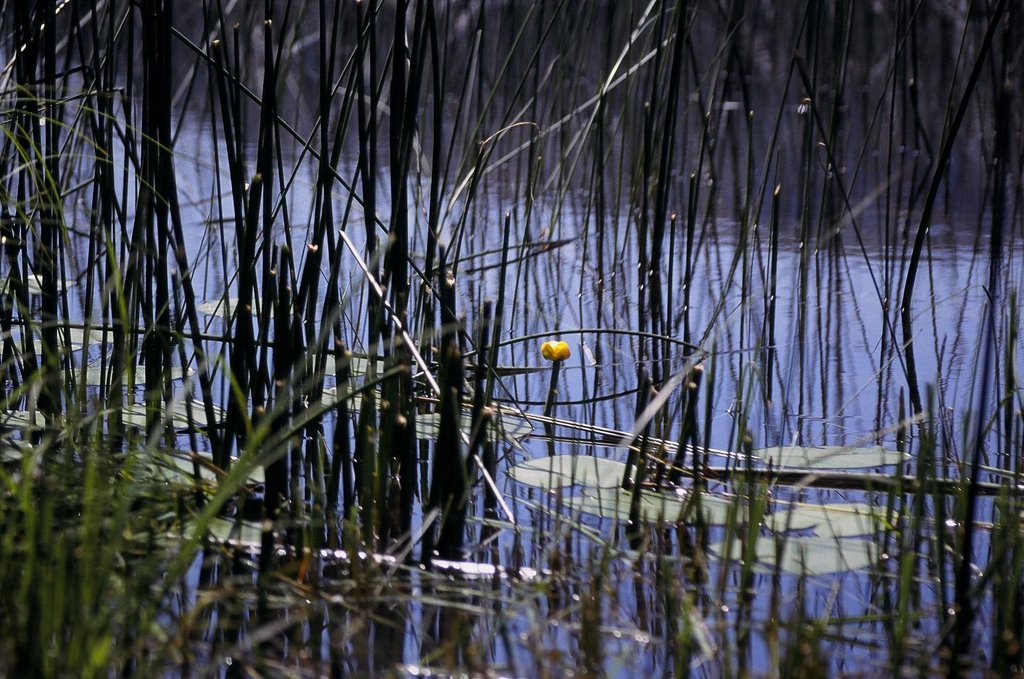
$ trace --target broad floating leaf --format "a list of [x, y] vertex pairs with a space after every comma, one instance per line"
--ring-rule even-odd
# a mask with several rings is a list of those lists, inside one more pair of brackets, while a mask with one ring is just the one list
[[[260, 548], [262, 539], [262, 526], [261, 522], [229, 519], [218, 517], [209, 521], [207, 533], [213, 540], [222, 543], [251, 548]], [[191, 532], [194, 528], [190, 525], [187, 529]]]
[[[564, 498], [565, 507], [604, 518], [611, 518], [624, 522], [630, 520], [632, 498], [630, 492], [619, 488], [609, 488], [592, 491], [596, 494], [587, 494]], [[641, 494], [639, 513], [641, 521], [675, 523], [683, 518], [687, 505], [686, 498], [662, 493], [651, 493], [644, 490]]]
[[[165, 406], [162, 415], [164, 421], [170, 421], [173, 426], [178, 429], [205, 429], [209, 424], [206, 417], [205, 407], [202, 401], [192, 399], [187, 403], [183, 401], [177, 400]], [[126, 405], [123, 409], [124, 424], [131, 426], [146, 427], [146, 407], [144, 403]], [[214, 413], [217, 423], [223, 422], [225, 413], [222, 408], [214, 405]], [[191, 416], [189, 412], [189, 406], [191, 410]]]
[[0, 411], [0, 428], [24, 430], [35, 427], [41, 427], [44, 423], [44, 419], [42, 413], [18, 410], [12, 411]]
[[31, 453], [33, 448], [28, 442], [19, 440], [12, 440], [5, 438], [0, 440], [0, 462], [5, 463], [9, 463], [20, 462], [25, 455]]
[[[29, 274], [24, 281], [27, 291], [30, 295], [37, 296], [42, 295], [42, 277], [38, 274]], [[71, 288], [77, 286], [77, 281], [70, 279], [71, 280], [57, 281], [57, 291], [60, 295], [65, 288]], [[0, 284], [0, 293], [6, 294], [11, 284], [10, 276], [4, 278], [2, 284]]]
[[[174, 451], [158, 451], [152, 457], [147, 465], [148, 471], [154, 478], [170, 485], [182, 485], [191, 487], [195, 485], [195, 466], [198, 461], [200, 481], [216, 486], [223, 473], [214, 466], [210, 454], [201, 452], [193, 453]], [[247, 477], [247, 483], [264, 484], [264, 472], [262, 467], [257, 467]], [[193, 459], [193, 455], [198, 457], [197, 461]]]
[[196, 311], [205, 315], [221, 317], [232, 314], [237, 306], [239, 301], [237, 297], [230, 297], [226, 298], [227, 304], [225, 307], [225, 298], [221, 297], [220, 298], [212, 299], [196, 305]]
[[613, 488], [621, 485], [626, 468], [625, 464], [612, 460], [589, 456], [569, 455], [559, 455], [523, 461], [511, 467], [507, 472], [517, 481], [547, 490], [574, 485], [598, 488]]
[[[868, 569], [877, 563], [875, 546], [870, 541], [849, 539], [838, 540], [816, 536], [810, 537], [787, 537], [780, 540], [763, 536], [757, 540], [755, 548], [756, 568], [773, 573], [777, 569], [789, 574], [823, 576]], [[727, 550], [726, 542], [709, 546], [709, 552], [721, 560], [728, 550], [730, 560], [739, 561], [742, 557], [742, 548], [738, 539], [733, 539]]]
[[[546, 490], [575, 486], [583, 487], [583, 494], [563, 499], [567, 506], [582, 512], [623, 521], [630, 519], [632, 492], [620, 487], [627, 465], [617, 461], [587, 456], [561, 455], [524, 461], [511, 467], [508, 473], [519, 482]], [[781, 532], [813, 529], [820, 535], [834, 538], [874, 534], [877, 512], [873, 506], [862, 503], [842, 503], [822, 505], [807, 503], [773, 502], [763, 520], [764, 525], [771, 530]], [[642, 489], [639, 510], [642, 518], [649, 521], [663, 520], [674, 523], [681, 518], [694, 519], [685, 513], [691, 501], [691, 494]], [[733, 496], [704, 493], [700, 497], [700, 507], [706, 521], [712, 525], [726, 525], [735, 514], [738, 523], [746, 523], [748, 505], [743, 499]]]
[[[84, 376], [86, 386], [99, 386], [108, 383], [111, 370], [111, 366], [102, 367], [98, 364], [90, 364], [86, 366]], [[179, 366], [172, 366], [171, 371], [171, 379], [176, 381], [188, 378], [194, 375], [195, 371], [192, 367], [183, 371]], [[76, 380], [81, 380], [83, 376], [82, 368], [78, 367], [73, 370], [73, 374]], [[137, 377], [143, 369], [141, 365], [137, 370]], [[62, 380], [65, 378], [65, 372], [61, 371]], [[122, 379], [126, 381], [126, 374]]]
[[775, 469], [808, 469], [813, 470], [866, 468], [898, 465], [910, 457], [905, 453], [888, 450], [880, 446], [861, 448], [838, 446], [812, 447], [797, 446], [776, 446], [754, 450], [754, 454], [767, 464], [771, 463]]
[[[349, 358], [348, 368], [351, 376], [361, 376], [367, 373], [369, 366], [369, 361], [366, 357], [352, 355]], [[325, 373], [329, 375], [336, 376], [338, 372], [338, 367], [336, 359], [334, 355], [327, 355], [325, 363]], [[327, 388], [324, 393], [329, 393], [336, 394], [336, 390], [331, 387], [329, 392]]]
[[[84, 330], [80, 328], [71, 328], [68, 334], [63, 327], [58, 327], [58, 345], [60, 353], [64, 354], [82, 348], [85, 338]], [[5, 342], [9, 339], [13, 340], [17, 347], [18, 352], [22, 352], [23, 343], [21, 329], [15, 329], [8, 333], [1, 333], [0, 340]], [[37, 356], [41, 355], [43, 350], [42, 340], [38, 335], [39, 329], [35, 327], [35, 335], [33, 339], [33, 349]], [[98, 331], [94, 330], [90, 333], [93, 343], [98, 342]], [[64, 339], [70, 340], [67, 344]]]
[[[503, 415], [491, 421], [488, 426], [488, 438], [492, 443], [501, 440], [520, 448], [520, 441], [532, 433], [533, 427], [528, 421], [508, 415]], [[416, 413], [416, 437], [421, 440], [435, 440], [440, 434], [440, 413]], [[471, 412], [462, 411], [459, 420], [461, 429], [469, 435], [473, 425]]]
[[813, 521], [814, 532], [820, 537], [832, 539], [874, 535], [885, 520], [881, 510], [866, 503], [839, 503], [818, 505], [810, 503], [793, 503], [788, 511], [788, 515], [798, 518], [801, 523]]
[[[517, 447], [521, 447], [520, 440], [533, 433], [533, 426], [528, 420], [511, 415], [496, 412], [488, 427], [488, 437], [491, 442], [503, 441]], [[415, 418], [416, 426], [416, 437], [420, 440], [433, 440], [438, 437], [440, 430], [440, 413], [417, 413]], [[472, 430], [472, 414], [464, 409], [460, 414], [460, 427], [468, 436]], [[337, 397], [337, 390], [333, 386], [324, 389], [325, 402], [331, 404]], [[349, 396], [351, 411], [358, 411], [361, 403], [359, 394]]]
[[[679, 494], [642, 490], [639, 512], [642, 520], [675, 523], [683, 519], [694, 523], [698, 506], [689, 494]], [[630, 491], [618, 489], [587, 490], [583, 495], [565, 498], [565, 504], [574, 509], [606, 518], [612, 518], [622, 521], [629, 521], [632, 499]], [[746, 523], [748, 506], [743, 499], [735, 497], [722, 497], [705, 493], [700, 498], [699, 506], [705, 522], [711, 525], [727, 525], [732, 519], [741, 525]], [[764, 526], [774, 531], [805, 530], [815, 528], [821, 520], [821, 514], [805, 513], [800, 511], [804, 506], [787, 505], [763, 516], [762, 522]]]

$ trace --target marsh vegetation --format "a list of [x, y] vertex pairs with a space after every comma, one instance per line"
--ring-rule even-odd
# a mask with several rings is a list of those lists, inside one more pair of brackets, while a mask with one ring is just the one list
[[1022, 6], [1011, 0], [876, 3], [503, 0], [476, 4], [422, 0], [304, 1], [40, 0], [0, 4], [0, 378], [0, 674], [15, 676], [359, 676], [491, 673], [506, 676], [1010, 676], [1024, 674], [1024, 434], [1019, 349], [1022, 211]]

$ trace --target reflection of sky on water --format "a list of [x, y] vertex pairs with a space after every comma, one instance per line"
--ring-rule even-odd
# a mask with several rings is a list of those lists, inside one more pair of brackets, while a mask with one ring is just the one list
[[[889, 55], [870, 40], [855, 40], [847, 63], [849, 84], [834, 152], [855, 220], [850, 221], [836, 182], [824, 183], [828, 159], [815, 132], [809, 160], [803, 151], [810, 119], [797, 111], [804, 94], [814, 95], [819, 113], [828, 116], [834, 89], [826, 76], [810, 94], [781, 81], [793, 47], [776, 32], [754, 30], [742, 36], [751, 48], [742, 89], [737, 79], [711, 123], [718, 145], [699, 175], [700, 203], [689, 314], [693, 340], [710, 351], [699, 419], [705, 441], [715, 449], [735, 448], [736, 418], [744, 413], [757, 445], [893, 442], [906, 371], [898, 351], [882, 354], [881, 341], [890, 322], [889, 346], [903, 339], [896, 308], [905, 272], [901, 269], [918, 217], [903, 211], [929, 170], [943, 116], [926, 116], [920, 129], [901, 128], [903, 99], [892, 123], [875, 117], [889, 78], [906, 79], [888, 72]], [[465, 190], [469, 167], [454, 163], [445, 185], [441, 237], [459, 253], [459, 308], [472, 322], [482, 299], [496, 297], [504, 213], [513, 213], [512, 238], [524, 256], [510, 265], [499, 365], [544, 367], [533, 334], [562, 337], [574, 353], [562, 368], [557, 416], [620, 430], [631, 429], [642, 343], [636, 334], [641, 286], [638, 282], [636, 132], [623, 122], [642, 104], [640, 77], [614, 90], [603, 133], [608, 144], [604, 193], [598, 197], [591, 171], [593, 134], [576, 136], [594, 109], [585, 101], [600, 85], [601, 53], [576, 65], [544, 47], [544, 69], [575, 68], [564, 82], [584, 84], [573, 101], [541, 84], [536, 102], [514, 102], [522, 124], [493, 139], [494, 161], [470, 205]], [[950, 437], [946, 457], [961, 455], [975, 387], [987, 276], [987, 169], [979, 151], [990, 124], [971, 113], [949, 164], [948, 185], [931, 228], [927, 263], [919, 273], [913, 311], [920, 383], [938, 385], [937, 417]], [[210, 123], [211, 97], [197, 96], [177, 117], [176, 172], [189, 261], [200, 300], [233, 294], [238, 249], [222, 136]], [[287, 222], [300, 269], [315, 216], [316, 160], [285, 134], [285, 151], [275, 174], [276, 216], [271, 242], [282, 243]], [[653, 592], [631, 577], [632, 564], [616, 563], [612, 572], [621, 609], [606, 612], [611, 631], [602, 637], [610, 649], [655, 648], [664, 640]], [[808, 610], [853, 616], [878, 613], [878, 590], [866, 574], [813, 582], [808, 594]], [[685, 211], [688, 173], [696, 171], [706, 92], [692, 93], [682, 111], [678, 148], [672, 149], [673, 175], [670, 210]], [[302, 139], [312, 131], [317, 76], [310, 49], [296, 49], [282, 86], [286, 117]], [[782, 185], [774, 365], [764, 374], [769, 189]], [[332, 193], [335, 217], [361, 252], [367, 218], [360, 206], [353, 144], [336, 168], [342, 184]], [[683, 217], [667, 243], [662, 277], [669, 336], [682, 338]], [[338, 284], [351, 312], [345, 323], [349, 346], [365, 351], [365, 284], [355, 261], [345, 254]], [[441, 170], [426, 163], [429, 142], [417, 160], [411, 208], [414, 262], [422, 264], [426, 240], [425, 199]], [[944, 111], [951, 57], [946, 51], [916, 72], [920, 109]], [[503, 378], [498, 394], [534, 413], [542, 409], [548, 385], [547, 371]], [[443, 121], [443, 136], [466, 133], [453, 142], [456, 156], [506, 125], [496, 107], [475, 130], [455, 118]], [[720, 33], [711, 12], [694, 28], [694, 67], [716, 73]], [[420, 658], [419, 623], [429, 605], [414, 600], [399, 641], [409, 662]], [[871, 645], [845, 645], [835, 669], [875, 668]], [[525, 606], [518, 620], [525, 630], [558, 613], [556, 602], [536, 600]], [[748, 192], [765, 202], [749, 212], [760, 225], [741, 252], [741, 223]], [[623, 450], [584, 442], [560, 443], [558, 451], [623, 458]], [[387, 226], [390, 208], [388, 167], [381, 165], [377, 179], [379, 220]], [[754, 620], [766, 622], [771, 577], [757, 574]], [[546, 647], [570, 649], [575, 636], [567, 627], [549, 626], [542, 633]], [[665, 670], [656, 650], [621, 668], [622, 675]], [[813, 490], [804, 499], [879, 501], [859, 492]], [[689, 355], [674, 344], [660, 370], [664, 378], [680, 369]], [[526, 525], [547, 525], [552, 516], [516, 505], [516, 517]], [[724, 579], [735, 596], [736, 572], [711, 563], [708, 581]], [[529, 543], [524, 565], [544, 566], [548, 546]], [[1022, 275], [1009, 247], [1003, 281], [1012, 289]], [[782, 576], [783, 610], [795, 615], [792, 576]], [[670, 425], [660, 436], [678, 437], [678, 399], [669, 399]], [[572, 539], [578, 556], [589, 559], [599, 547], [576, 534]], [[541, 496], [502, 477], [497, 482], [511, 495]], [[511, 2], [498, 20], [514, 26], [524, 9]], [[68, 293], [72, 314], [81, 313], [85, 284]], [[241, 78], [255, 90], [260, 53], [245, 54], [257, 66]], [[88, 224], [88, 199], [75, 197], [77, 222]], [[583, 526], [608, 533], [609, 521], [583, 515]], [[849, 631], [862, 640], [881, 636], [877, 625]], [[760, 661], [769, 656], [766, 641], [758, 636], [751, 654]], [[544, 442], [526, 441], [527, 456], [546, 455]], [[784, 26], [792, 13], [756, 7]], [[78, 262], [85, 262], [87, 241], [70, 243]], [[926, 584], [923, 608], [935, 606], [939, 596]], [[510, 538], [499, 540], [503, 562], [512, 560]], [[755, 168], [745, 176], [748, 132]], [[458, 15], [459, 38], [476, 20]], [[526, 244], [568, 241], [543, 252]], [[430, 107], [425, 104], [421, 132], [431, 129]], [[839, 239], [821, 236], [839, 219]], [[801, 249], [798, 235], [803, 224], [812, 235]], [[744, 105], [754, 112], [750, 129], [741, 113]], [[251, 173], [255, 147], [243, 146]], [[449, 58], [462, 58], [465, 46], [456, 43]], [[705, 430], [704, 403], [710, 401], [710, 430]], [[708, 621], [731, 616], [702, 609]], [[984, 502], [980, 514], [990, 521], [994, 509]], [[1003, 308], [997, 309], [999, 332], [1005, 334]], [[563, 176], [563, 169], [578, 160], [576, 174]], [[724, 529], [714, 528], [711, 543], [724, 539]], [[133, 195], [125, 196], [127, 214], [134, 214]], [[211, 332], [222, 331], [221, 321], [209, 318]], [[200, 72], [196, 91], [210, 92]], [[460, 102], [451, 92], [445, 113]], [[890, 299], [887, 318], [880, 297]], [[990, 435], [992, 452], [1002, 443]], [[382, 137], [389, 119], [381, 113]]]
[[[896, 283], [881, 291], [887, 262], [880, 243], [867, 241], [865, 257], [847, 224], [839, 247], [809, 248], [805, 263], [807, 289], [801, 298], [801, 248], [792, 230], [780, 237], [772, 403], [766, 406], [760, 394], [767, 251], [768, 235], [763, 225], [745, 263], [737, 247], [738, 223], [725, 219], [700, 229], [694, 262], [690, 317], [693, 335], [707, 351], [714, 349], [714, 388], [700, 397], [712, 399], [712, 431], [701, 433], [713, 449], [733, 447], [737, 408], [746, 408], [757, 446], [789, 443], [798, 439], [809, 445], [870, 443], [879, 429], [882, 444], [893, 445], [900, 389], [906, 386], [903, 363], [893, 354], [880, 366], [880, 342], [884, 325], [879, 294], [898, 297]], [[524, 258], [510, 265], [507, 303], [516, 316], [505, 321], [499, 365], [540, 366], [539, 340], [519, 341], [515, 338], [542, 332], [568, 340], [573, 353], [562, 369], [557, 416], [626, 431], [633, 424], [639, 339], [628, 332], [636, 327], [637, 282], [635, 233], [624, 218], [606, 235], [603, 272], [596, 270], [598, 237], [586, 214], [563, 206], [556, 212], [539, 200], [531, 217], [531, 239], [567, 239], [571, 242], [543, 251], [525, 247], [522, 210], [514, 215], [512, 243], [523, 245]], [[933, 228], [933, 249], [919, 279], [915, 302], [918, 368], [922, 384], [940, 382], [944, 421], [958, 429], [971, 404], [987, 263], [984, 240], [976, 248], [971, 235], [940, 224]], [[215, 198], [214, 168], [181, 155], [179, 173], [190, 258], [204, 299], [231, 291], [234, 252], [231, 219], [222, 224]], [[461, 247], [460, 302], [471, 319], [479, 300], [497, 295], [503, 216], [501, 192], [488, 192], [478, 205]], [[657, 649], [662, 642], [654, 613], [642, 611], [650, 594], [622, 579], [618, 590], [620, 634], [607, 634], [609, 649], [647, 648], [620, 675], [663, 670]], [[830, 605], [834, 616], [870, 615], [878, 610], [878, 591], [866, 573], [812, 579], [806, 606], [812, 613]], [[505, 377], [503, 393], [529, 411], [541, 411], [549, 380], [545, 372]], [[288, 217], [301, 225], [312, 220], [314, 177], [301, 163], [289, 180]], [[681, 229], [676, 236], [675, 281], [664, 280], [665, 295], [672, 288], [671, 336], [682, 338]], [[364, 307], [361, 272], [349, 262], [339, 283], [353, 310]], [[760, 573], [754, 580], [753, 621], [766, 623], [772, 577]], [[871, 645], [846, 644], [837, 663], [848, 670], [873, 666]], [[406, 660], [417, 661], [419, 649], [415, 643], [419, 604], [414, 604], [404, 644]], [[812, 491], [806, 500], [841, 502], [861, 495], [842, 491]], [[361, 249], [364, 238], [361, 211], [352, 211], [347, 231]], [[671, 346], [666, 374], [679, 370], [687, 356], [680, 345]], [[846, 626], [842, 632], [862, 640], [882, 634], [872, 626]], [[570, 630], [552, 628], [546, 644], [571, 647]], [[725, 577], [731, 590], [738, 586], [736, 571], [721, 575], [719, 563], [710, 563], [709, 581]], [[678, 404], [670, 399], [671, 425], [662, 435], [673, 440], [678, 434]], [[590, 454], [596, 449], [584, 443], [560, 444], [559, 452]], [[880, 227], [867, 212], [857, 222], [863, 233], [879, 233]], [[294, 252], [305, 252], [306, 227], [293, 230]], [[757, 636], [751, 653], [754, 660], [769, 655], [765, 639]], [[733, 614], [707, 610], [708, 624], [734, 621]], [[605, 531], [610, 521], [583, 514], [583, 523]], [[543, 442], [527, 441], [527, 455], [546, 455]], [[777, 585], [792, 594], [797, 579], [785, 574]], [[783, 595], [785, 614], [798, 615], [792, 595]], [[538, 514], [519, 508], [518, 520], [532, 524]], [[336, 215], [346, 208], [347, 193], [335, 194]], [[745, 297], [741, 285], [744, 264], [752, 273]], [[523, 493], [510, 480], [498, 480], [507, 493]], [[621, 459], [621, 451], [600, 448], [597, 453]], [[901, 339], [898, 318], [890, 309], [889, 319]], [[725, 538], [721, 528], [712, 530], [711, 543]], [[535, 611], [519, 620], [526, 627], [534, 623]], [[228, 261], [220, 259], [221, 241], [227, 243]], [[935, 598], [920, 602], [925, 608], [939, 605]], [[1018, 275], [1014, 266], [1005, 272], [1009, 281]], [[451, 205], [453, 222], [463, 206]], [[610, 631], [617, 626], [614, 616], [607, 618]], [[352, 165], [338, 173], [351, 178]]]

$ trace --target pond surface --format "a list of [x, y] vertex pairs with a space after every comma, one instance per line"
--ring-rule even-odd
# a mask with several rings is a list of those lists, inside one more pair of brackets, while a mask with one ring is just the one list
[[[971, 669], [1009, 667], [1019, 658], [992, 623], [1024, 608], [1001, 602], [1000, 563], [1019, 569], [1021, 438], [1017, 293], [1022, 216], [1019, 172], [998, 163], [1020, 155], [1020, 112], [997, 106], [996, 68], [1019, 59], [1006, 32], [987, 42], [988, 15], [956, 7], [773, 8], [769, 2], [693, 8], [686, 3], [501, 3], [468, 10], [455, 3], [411, 3], [401, 31], [408, 72], [395, 65], [396, 5], [380, 3], [371, 22], [362, 8], [276, 7], [270, 24], [256, 5], [183, 9], [174, 20], [163, 147], [173, 155], [173, 181], [149, 193], [144, 144], [154, 76], [129, 67], [152, 59], [137, 38], [72, 35], [114, 60], [106, 85], [125, 94], [103, 111], [118, 132], [105, 140], [89, 126], [98, 85], [73, 68], [60, 82], [83, 97], [64, 104], [62, 292], [57, 320], [102, 327], [63, 354], [87, 387], [64, 392], [64, 409], [108, 416], [123, 388], [111, 375], [113, 301], [122, 296], [143, 348], [125, 353], [135, 372], [116, 450], [145, 460], [138, 477], [175, 491], [160, 525], [150, 536], [171, 547], [152, 572], [183, 557], [187, 567], [155, 585], [154, 619], [169, 639], [143, 642], [165, 673], [341, 675], [682, 676], [890, 675], [899, 670], [941, 671], [964, 588], [957, 578], [966, 539], [973, 539]], [[465, 409], [447, 421], [445, 338], [452, 336], [469, 366], [480, 363], [478, 327], [494, 301], [492, 432], [477, 442], [472, 393], [485, 383], [464, 377]], [[429, 549], [446, 509], [433, 498], [470, 450], [470, 489], [456, 557]], [[5, 329], [45, 317], [40, 276], [29, 308], [16, 308], [17, 270], [38, 270], [26, 249], [4, 261]], [[34, 394], [13, 377], [3, 427], [46, 451]], [[330, 360], [311, 390], [302, 379], [302, 357], [323, 355], [331, 331], [353, 354], [348, 383]], [[174, 434], [161, 434], [144, 402], [153, 355], [176, 367], [155, 377]], [[358, 498], [347, 522], [323, 486], [340, 459]], [[413, 418], [414, 475], [391, 457], [393, 418]], [[169, 286], [173, 352], [147, 354], [156, 336], [160, 281]], [[104, 212], [98, 159], [110, 154], [117, 179], [109, 189], [118, 209]], [[419, 78], [405, 118], [396, 122], [395, 79]], [[384, 530], [411, 479], [413, 504], [401, 508], [409, 533]], [[540, 354], [544, 340], [566, 341], [571, 355], [556, 366]], [[211, 463], [223, 444], [242, 454], [229, 477]], [[147, 237], [169, 204], [182, 233]], [[262, 411], [290, 401], [284, 424], [261, 425]], [[253, 318], [243, 327], [237, 301], [248, 284]], [[395, 355], [409, 362], [411, 394], [393, 371]], [[253, 335], [244, 382], [231, 374]], [[28, 453], [16, 444], [3, 457], [11, 469]], [[382, 472], [362, 470], [372, 444]], [[179, 278], [187, 261], [194, 310]], [[192, 471], [208, 485], [199, 493], [185, 480]], [[127, 269], [138, 289], [114, 283]], [[275, 487], [289, 500], [269, 510]], [[405, 330], [423, 357], [408, 354]], [[968, 505], [974, 534], [962, 532]], [[4, 195], [18, 196], [16, 172]], [[5, 38], [0, 62], [15, 53]]]

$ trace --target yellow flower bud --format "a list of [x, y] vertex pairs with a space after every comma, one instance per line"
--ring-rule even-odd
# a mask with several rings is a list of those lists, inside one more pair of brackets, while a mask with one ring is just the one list
[[570, 350], [568, 344], [564, 341], [546, 341], [541, 346], [541, 352], [544, 359], [551, 361], [562, 361], [570, 357]]

